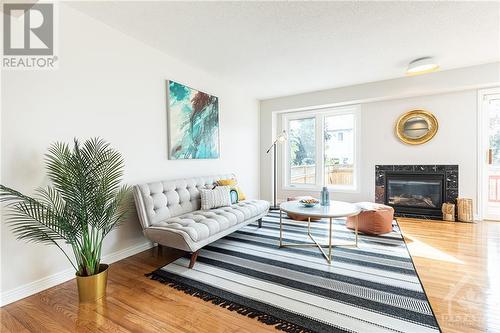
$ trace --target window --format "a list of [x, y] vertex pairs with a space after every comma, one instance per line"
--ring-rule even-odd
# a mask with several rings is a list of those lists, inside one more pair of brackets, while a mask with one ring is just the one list
[[330, 115], [324, 117], [324, 162], [325, 172], [324, 170], [325, 183], [329, 186], [353, 186], [354, 162], [354, 114], [342, 114], [340, 115]]
[[289, 151], [290, 179], [291, 184], [316, 184], [316, 170], [315, 165], [316, 157], [315, 126], [315, 118], [314, 118], [294, 119], [289, 121], [288, 128], [288, 138], [289, 142], [288, 147]]
[[282, 125], [288, 134], [288, 140], [285, 145], [285, 149], [283, 170], [285, 187], [291, 189], [300, 189], [309, 188], [318, 189], [326, 185], [332, 190], [357, 191], [358, 166], [357, 145], [359, 141], [357, 127], [359, 123], [359, 107], [353, 106], [325, 110], [316, 110], [300, 113], [287, 113], [282, 116]]

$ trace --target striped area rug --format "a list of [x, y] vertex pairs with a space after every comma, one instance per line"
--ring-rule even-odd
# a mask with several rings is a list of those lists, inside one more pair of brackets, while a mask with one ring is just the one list
[[[197, 297], [261, 321], [287, 332], [440, 332], [439, 327], [415, 270], [412, 261], [397, 225], [391, 233], [379, 237], [360, 235], [358, 248], [338, 247], [333, 248], [333, 263], [329, 266], [317, 248], [279, 248], [279, 212], [272, 212], [263, 219], [263, 228], [258, 228], [256, 222], [203, 248], [193, 269], [187, 268], [189, 262], [188, 258], [181, 258], [149, 274], [152, 278]], [[285, 219], [284, 242], [308, 242], [306, 223]], [[345, 228], [345, 220], [336, 220], [334, 225], [333, 242], [352, 240], [354, 233]], [[325, 220], [311, 223], [312, 234], [325, 243], [329, 223]]]

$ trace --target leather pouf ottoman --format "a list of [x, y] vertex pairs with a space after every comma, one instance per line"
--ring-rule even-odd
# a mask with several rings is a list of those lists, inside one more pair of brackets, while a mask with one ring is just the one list
[[[392, 231], [392, 226], [394, 214], [394, 210], [392, 207], [380, 204], [370, 203], [358, 203], [358, 205], [362, 210], [358, 216], [358, 231], [370, 235], [378, 235], [388, 233]], [[352, 217], [348, 217], [346, 224], [347, 228], [355, 230], [355, 222], [356, 216]]]
[[[308, 217], [307, 216], [299, 215], [300, 214], [287, 213], [287, 216], [291, 219], [299, 221], [307, 221], [308, 219]], [[313, 197], [309, 196], [297, 196], [295, 197], [289, 197], [288, 196], [287, 201], [296, 201], [308, 199], [313, 199]], [[319, 218], [311, 217], [311, 221], [317, 221], [321, 219], [322, 218]]]

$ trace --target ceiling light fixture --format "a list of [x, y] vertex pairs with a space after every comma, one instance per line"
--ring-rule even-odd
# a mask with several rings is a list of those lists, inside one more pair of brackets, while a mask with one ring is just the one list
[[435, 71], [439, 68], [439, 66], [432, 57], [424, 57], [413, 60], [409, 64], [406, 73], [408, 75], [416, 75], [423, 74]]

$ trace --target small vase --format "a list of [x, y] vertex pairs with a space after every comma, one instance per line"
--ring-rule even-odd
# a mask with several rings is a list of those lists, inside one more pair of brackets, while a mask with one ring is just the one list
[[329, 206], [330, 204], [329, 193], [327, 187], [323, 187], [322, 191], [321, 192], [321, 205], [324, 206]]
[[94, 275], [88, 276], [80, 276], [76, 275], [77, 283], [78, 287], [79, 301], [82, 302], [94, 302], [99, 299], [105, 296], [106, 293], [107, 279], [109, 265], [105, 264], [100, 264], [99, 273]]

